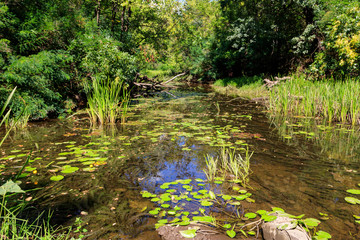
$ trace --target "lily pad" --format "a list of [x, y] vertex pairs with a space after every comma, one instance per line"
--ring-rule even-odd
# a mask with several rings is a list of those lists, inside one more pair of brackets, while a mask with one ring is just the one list
[[188, 238], [193, 238], [197, 235], [196, 234], [197, 229], [190, 229], [186, 230], [180, 231], [180, 233], [183, 237]]
[[59, 181], [63, 179], [65, 177], [62, 175], [55, 175], [57, 176], [53, 176], [49, 179], [52, 181]]

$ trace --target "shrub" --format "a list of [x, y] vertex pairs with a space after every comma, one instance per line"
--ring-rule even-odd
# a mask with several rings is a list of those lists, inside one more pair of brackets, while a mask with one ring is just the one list
[[73, 41], [70, 47], [72, 54], [77, 57], [76, 62], [82, 74], [82, 77], [90, 79], [94, 78], [103, 80], [120, 78], [120, 79], [128, 82], [134, 79], [137, 71], [136, 67], [135, 58], [129, 54], [120, 50], [121, 43], [108, 36], [100, 35], [95, 32], [82, 35]]
[[356, 76], [360, 74], [359, 68], [360, 60], [360, 3], [355, 2], [349, 5], [345, 4], [339, 4], [325, 14], [319, 23], [320, 27], [322, 25], [325, 37], [322, 45], [323, 50], [316, 55], [314, 63], [310, 66], [310, 71], [320, 77], [330, 76], [343, 78], [345, 75]]
[[[49, 113], [60, 114], [63, 108], [63, 103], [67, 93], [71, 87], [70, 85], [69, 64], [72, 60], [72, 57], [64, 51], [44, 51], [37, 54], [13, 60], [4, 73], [0, 78], [0, 87], [1, 97], [2, 95], [17, 86], [17, 91], [14, 96], [10, 107], [13, 111], [12, 116], [18, 116], [22, 111], [25, 105], [27, 105], [27, 109], [31, 119], [39, 119], [47, 117]], [[5, 99], [0, 99], [1, 104]]]

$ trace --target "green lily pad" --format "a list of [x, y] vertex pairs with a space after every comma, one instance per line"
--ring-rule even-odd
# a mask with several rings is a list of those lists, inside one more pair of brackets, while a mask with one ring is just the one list
[[66, 165], [62, 168], [64, 169], [60, 172], [65, 173], [72, 173], [77, 171], [78, 170], [80, 169], [77, 167], [73, 167], [69, 165]]
[[223, 227], [227, 229], [231, 228], [233, 226], [230, 224], [224, 224]]
[[179, 231], [182, 236], [186, 238], [193, 238], [197, 235], [196, 234], [197, 229], [189, 229], [187, 230]]
[[253, 213], [247, 213], [243, 216], [250, 219], [256, 218], [257, 214]]
[[317, 227], [321, 222], [321, 221], [314, 218], [308, 218], [302, 221], [309, 227]]
[[360, 194], [360, 190], [356, 189], [348, 189], [347, 192], [353, 194]]
[[352, 197], [345, 197], [345, 201], [351, 204], [360, 204], [360, 200], [356, 198]]
[[204, 200], [200, 202], [201, 205], [207, 207], [205, 206], [209, 206], [213, 205], [213, 203], [205, 200]]
[[227, 230], [226, 233], [230, 238], [234, 238], [236, 236], [236, 232], [233, 230]]
[[55, 175], [57, 176], [53, 176], [49, 179], [52, 181], [59, 181], [63, 179], [65, 177], [61, 175]]

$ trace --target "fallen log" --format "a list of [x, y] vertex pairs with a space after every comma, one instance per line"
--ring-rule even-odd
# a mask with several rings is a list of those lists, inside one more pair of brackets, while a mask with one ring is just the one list
[[263, 85], [270, 89], [274, 86], [278, 84], [282, 81], [290, 80], [292, 78], [290, 77], [286, 77], [278, 78], [280, 77], [275, 77], [273, 78], [277, 81], [272, 81], [268, 79], [265, 78], [264, 80], [265, 84]]

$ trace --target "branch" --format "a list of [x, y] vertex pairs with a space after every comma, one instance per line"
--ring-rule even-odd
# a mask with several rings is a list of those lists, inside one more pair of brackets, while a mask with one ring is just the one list
[[182, 72], [184, 73], [179, 74], [168, 80], [160, 84], [162, 84], [163, 85], [168, 83], [172, 81], [177, 78], [177, 77], [182, 76], [188, 73], [186, 72]]

